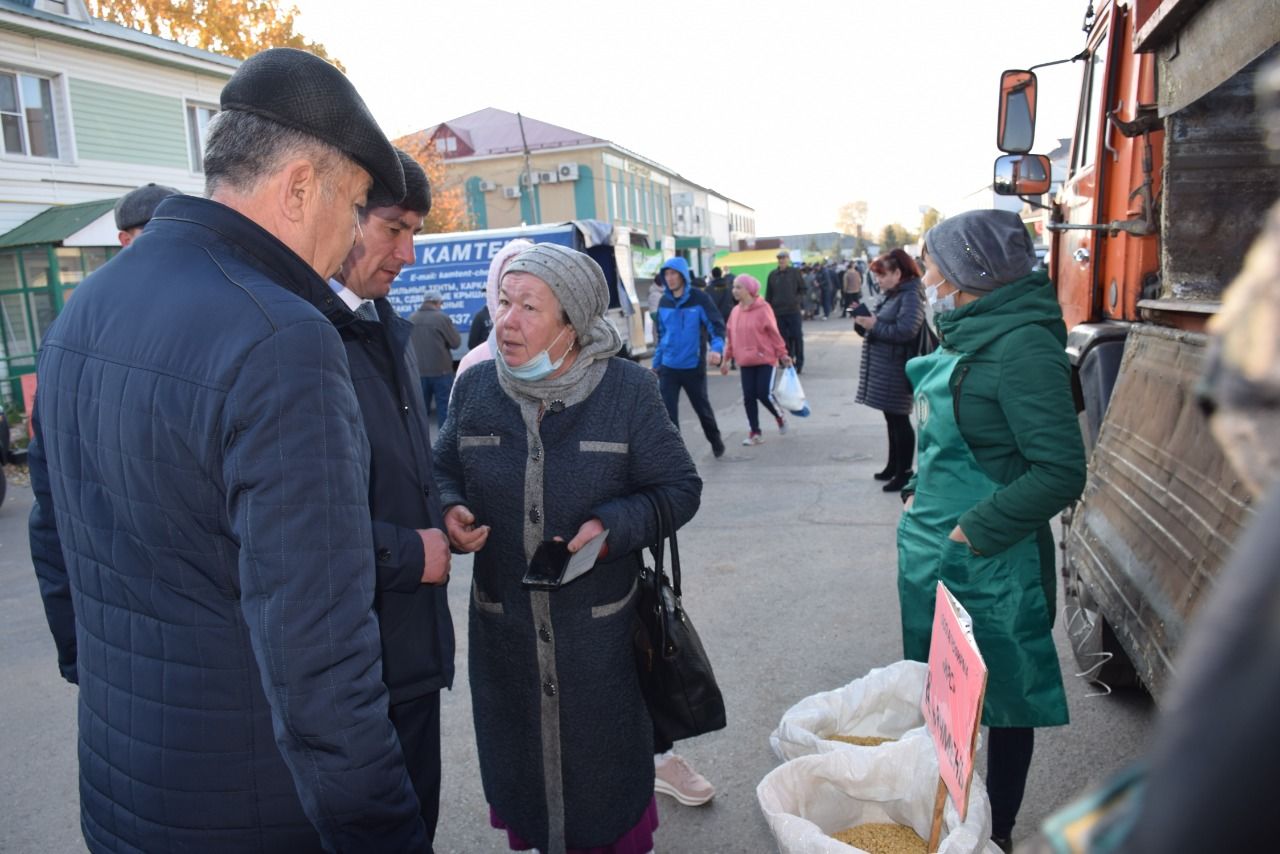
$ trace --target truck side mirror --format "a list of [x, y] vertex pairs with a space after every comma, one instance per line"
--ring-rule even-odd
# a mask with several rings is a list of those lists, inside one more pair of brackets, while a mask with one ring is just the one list
[[1007, 154], [996, 159], [994, 166], [993, 187], [994, 192], [999, 195], [1032, 196], [1042, 195], [1050, 190], [1052, 165], [1046, 155], [1016, 154]]
[[1020, 154], [1029, 152], [1033, 144], [1035, 126], [1037, 83], [1036, 75], [1032, 71], [1007, 70], [1002, 72], [997, 141], [997, 148], [1005, 153]]

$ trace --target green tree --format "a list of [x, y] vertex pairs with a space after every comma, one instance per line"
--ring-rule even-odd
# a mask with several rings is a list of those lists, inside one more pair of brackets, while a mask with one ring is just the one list
[[290, 47], [308, 51], [344, 70], [341, 63], [329, 55], [323, 45], [309, 40], [294, 30], [298, 9], [294, 4], [283, 8], [278, 0], [87, 0], [89, 12], [95, 17], [194, 47], [238, 59], [244, 59], [271, 47]]
[[885, 253], [902, 246], [904, 242], [899, 235], [898, 226], [890, 224], [885, 226], [881, 234], [880, 244], [880, 252]]
[[932, 207], [928, 207], [924, 212], [922, 217], [920, 233], [922, 236], [939, 223], [944, 218], [938, 210]]

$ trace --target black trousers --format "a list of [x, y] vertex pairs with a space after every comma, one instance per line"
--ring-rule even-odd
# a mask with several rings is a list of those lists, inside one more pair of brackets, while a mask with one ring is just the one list
[[677, 369], [662, 367], [659, 372], [660, 392], [672, 422], [679, 428], [678, 404], [680, 390], [684, 390], [699, 420], [705, 436], [713, 446], [720, 441], [721, 437], [708, 396], [706, 373], [705, 368]]
[[780, 415], [770, 399], [773, 365], [761, 365], [759, 366], [741, 366], [740, 371], [744, 405], [751, 433], [760, 433], [758, 404], [762, 404], [776, 419]]
[[798, 312], [788, 314], [780, 314], [775, 317], [780, 334], [795, 365], [797, 372], [801, 374], [804, 362], [803, 331], [802, 315]]
[[398, 735], [411, 782], [420, 802], [421, 814], [429, 841], [433, 840], [438, 821], [441, 779], [440, 732], [440, 693], [436, 691], [389, 707], [389, 717]]
[[990, 727], [988, 739], [987, 787], [991, 805], [994, 837], [1010, 838], [1023, 797], [1034, 745], [1034, 728], [1004, 728]]
[[905, 475], [911, 471], [915, 452], [915, 435], [908, 415], [884, 412], [887, 428], [889, 448], [889, 459], [886, 468], [894, 477]]

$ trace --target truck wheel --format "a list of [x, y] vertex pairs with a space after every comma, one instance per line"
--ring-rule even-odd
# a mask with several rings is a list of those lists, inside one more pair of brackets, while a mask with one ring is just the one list
[[1113, 690], [1141, 687], [1142, 684], [1132, 663], [1104, 617], [1091, 608], [1076, 593], [1068, 592], [1064, 598], [1065, 629], [1079, 670], [1075, 675], [1101, 687]]

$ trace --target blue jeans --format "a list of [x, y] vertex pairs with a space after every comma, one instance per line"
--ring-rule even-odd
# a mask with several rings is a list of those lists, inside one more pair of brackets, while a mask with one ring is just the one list
[[442, 428], [447, 417], [448, 407], [454, 377], [452, 373], [444, 375], [420, 378], [424, 401], [429, 412], [432, 400], [434, 397], [437, 413], [437, 426]]

